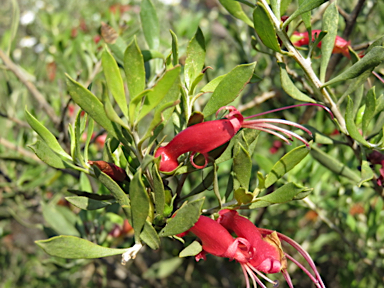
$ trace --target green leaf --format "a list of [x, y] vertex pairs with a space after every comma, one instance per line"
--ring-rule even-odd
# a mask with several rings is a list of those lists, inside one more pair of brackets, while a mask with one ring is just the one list
[[280, 70], [280, 75], [281, 83], [282, 87], [286, 93], [294, 99], [298, 100], [299, 101], [316, 103], [317, 102], [299, 90], [290, 78], [286, 70], [286, 66], [285, 63], [279, 62], [278, 63]]
[[216, 88], [224, 78], [227, 74], [223, 74], [225, 75], [221, 75], [215, 78], [205, 85], [200, 91], [200, 92], [205, 93], [210, 92], [214, 92], [214, 91]]
[[74, 130], [74, 135], [71, 136], [71, 143], [72, 141], [72, 136], [73, 136], [74, 147], [72, 156], [75, 163], [77, 163], [83, 167], [86, 167], [83, 156], [81, 152], [81, 145], [80, 143], [82, 134], [84, 133], [84, 129], [83, 125], [85, 125], [85, 121], [81, 115], [82, 110], [79, 110], [76, 118]]
[[201, 213], [202, 206], [205, 198], [201, 198], [190, 202], [183, 206], [177, 211], [175, 213], [175, 217], [171, 218], [165, 227], [159, 232], [159, 237], [163, 237], [175, 235], [186, 231], [190, 229], [197, 221]]
[[31, 127], [43, 140], [52, 150], [64, 158], [68, 160], [72, 161], [71, 157], [65, 152], [53, 134], [42, 124], [33, 116], [29, 113], [27, 109], [25, 109], [25, 116], [28, 123]]
[[144, 280], [145, 279], [163, 279], [175, 273], [175, 272], [182, 264], [182, 259], [178, 257], [173, 257], [173, 258], [162, 260], [153, 264], [143, 275]]
[[179, 257], [184, 258], [182, 257], [194, 256], [201, 252], [202, 250], [202, 246], [199, 242], [195, 241], [192, 242], [192, 243], [185, 248], [179, 253]]
[[356, 185], [359, 187], [361, 187], [362, 184], [369, 181], [373, 179], [374, 175], [374, 173], [370, 166], [370, 162], [369, 162], [365, 160], [362, 161], [361, 170], [361, 179], [359, 183]]
[[301, 4], [298, 9], [294, 11], [291, 15], [284, 23], [282, 28], [285, 29], [289, 24], [292, 20], [306, 12], [310, 11], [318, 7], [322, 4], [328, 1], [329, 0], [304, 0]]
[[71, 96], [75, 103], [79, 105], [84, 111], [101, 126], [109, 132], [113, 137], [118, 138], [113, 123], [107, 116], [105, 112], [102, 104], [98, 98], [92, 93], [84, 87], [79, 83], [75, 81], [68, 75], [66, 75], [67, 79], [67, 84], [68, 90]]
[[142, 180], [142, 172], [141, 168], [139, 168], [131, 181], [129, 188], [131, 204], [132, 216], [132, 226], [135, 232], [136, 243], [140, 242], [139, 239], [140, 234], [143, 227], [146, 222], [147, 217], [149, 213], [149, 197], [146, 190]]
[[346, 122], [346, 127], [351, 137], [365, 146], [371, 148], [374, 146], [365, 140], [365, 139], [360, 133], [354, 122], [353, 107], [353, 103], [352, 99], [348, 96], [348, 101], [347, 105], [345, 118]]
[[160, 239], [156, 231], [149, 221], [146, 221], [144, 225], [144, 229], [143, 230], [140, 234], [140, 239], [144, 241], [151, 249], [156, 250], [160, 247]]
[[142, 53], [144, 62], [151, 61], [149, 60], [156, 59], [163, 59], [165, 62], [164, 55], [158, 51], [154, 50], [142, 50], [141, 53]]
[[322, 23], [322, 30], [328, 32], [322, 40], [321, 49], [321, 54], [320, 77], [320, 81], [323, 82], [325, 81], [326, 72], [328, 65], [334, 46], [337, 33], [338, 23], [339, 16], [337, 7], [335, 2], [332, 2], [327, 8], [324, 13]]
[[254, 27], [257, 33], [264, 45], [273, 50], [277, 52], [282, 52], [279, 44], [274, 26], [269, 14], [265, 7], [261, 3], [255, 6], [253, 13], [253, 17]]
[[369, 124], [375, 114], [376, 108], [376, 101], [375, 86], [368, 91], [366, 98], [365, 105], [366, 105], [363, 116], [362, 123], [362, 129], [363, 135], [365, 135]]
[[[280, 18], [281, 14], [280, 12], [281, 0], [271, 0], [270, 2], [272, 10], [274, 14], [277, 18]], [[299, 0], [299, 4], [300, 4], [300, 0]]]
[[204, 177], [203, 181], [199, 181], [199, 183], [196, 187], [192, 189], [192, 191], [185, 196], [184, 195], [183, 199], [200, 193], [208, 189], [213, 183], [215, 175], [215, 171], [213, 169]]
[[74, 166], [71, 162], [69, 163], [65, 161], [59, 156], [51, 149], [49, 147], [45, 142], [38, 140], [33, 144], [28, 146], [29, 147], [30, 147], [39, 158], [48, 165], [58, 169], [64, 169], [69, 168]]
[[152, 174], [154, 191], [155, 201], [156, 213], [162, 215], [163, 215], [164, 211], [165, 203], [165, 194], [163, 182], [158, 170], [157, 165], [153, 165], [152, 170]]
[[128, 249], [116, 249], [100, 246], [89, 241], [84, 239], [72, 236], [59, 236], [44, 240], [39, 240], [34, 242], [48, 254], [52, 256], [64, 258], [69, 259], [89, 259], [105, 257], [115, 255], [122, 254]]
[[246, 189], [241, 187], [237, 189], [236, 189], [234, 193], [234, 197], [236, 200], [238, 204], [247, 204], [251, 202], [253, 198], [253, 194], [247, 191], [249, 190]]
[[365, 54], [369, 53], [373, 48], [379, 46], [379, 47], [384, 45], [384, 36], [381, 36], [381, 37], [377, 39], [369, 46], [365, 52]]
[[238, 145], [235, 144], [235, 148], [234, 149], [236, 154], [235, 155], [233, 159], [233, 167], [232, 171], [234, 172], [234, 190], [236, 190], [241, 187], [246, 189], [246, 191], [249, 187], [249, 183], [251, 178], [252, 162], [250, 155], [240, 143], [236, 144]]
[[104, 49], [102, 56], [102, 65], [104, 73], [108, 87], [112, 94], [116, 102], [125, 116], [128, 119], [128, 111], [123, 82], [120, 72], [120, 70], [115, 60], [108, 50]]
[[251, 21], [243, 10], [239, 2], [231, 0], [219, 0], [219, 1], [224, 8], [234, 17], [245, 22], [245, 23], [253, 28], [254, 27], [252, 21]]
[[255, 199], [249, 208], [251, 209], [265, 207], [274, 204], [285, 203], [294, 199], [296, 195], [298, 195], [304, 191], [309, 191], [313, 190], [306, 187], [301, 187], [294, 183], [290, 182], [279, 188], [273, 192], [269, 194]]
[[124, 70], [126, 75], [127, 83], [129, 94], [131, 100], [133, 99], [145, 89], [145, 72], [144, 61], [142, 53], [137, 43], [136, 37], [134, 37], [133, 41], [128, 45], [125, 51], [124, 56]]
[[[54, 229], [58, 234], [62, 234], [76, 236], [80, 236], [80, 235], [79, 231], [75, 228], [75, 222], [71, 221], [71, 219], [68, 219], [57, 206], [53, 204], [48, 204], [42, 203], [42, 212], [45, 220], [49, 225], [52, 229]], [[65, 209], [69, 209], [67, 208], [65, 207]]]
[[[360, 86], [361, 88], [364, 83], [372, 74], [370, 70], [369, 70], [364, 72], [359, 76], [354, 79], [356, 80], [351, 81], [350, 85], [347, 85], [347, 88], [343, 94], [340, 98], [338, 102], [339, 106], [347, 96], [353, 94], [351, 93], [355, 92]], [[356, 97], [355, 100], [356, 102]]]
[[137, 122], [139, 121], [156, 107], [167, 94], [173, 86], [175, 82], [180, 81], [180, 66], [177, 66], [165, 72], [163, 76], [156, 84], [147, 94], [145, 98], [144, 102], [138, 116]]
[[373, 70], [373, 68], [377, 66], [383, 62], [384, 58], [384, 47], [374, 47], [371, 51], [364, 56], [361, 60], [357, 62], [346, 70], [334, 78], [323, 84], [322, 88], [323, 87], [342, 81], [355, 78], [359, 76], [363, 73], [368, 70]]
[[73, 205], [81, 209], [86, 210], [95, 210], [103, 208], [108, 206], [112, 204], [113, 203], [109, 202], [100, 201], [92, 199], [82, 196], [71, 196], [69, 197], [65, 197], [65, 199]]
[[208, 101], [203, 110], [203, 114], [207, 117], [215, 113], [219, 108], [228, 104], [232, 102], [240, 93], [245, 87], [251, 78], [253, 74], [255, 68], [256, 62], [252, 62], [254, 63], [239, 65], [237, 66], [222, 79], [214, 91], [211, 97]]
[[[309, 10], [308, 12], [302, 13], [301, 17], [307, 30], [310, 33], [307, 35], [311, 35], [311, 13]], [[299, 7], [306, 1], [304, 0], [299, 0], [298, 3]], [[281, 15], [276, 16], [278, 17]]]
[[12, 47], [12, 43], [15, 38], [17, 34], [20, 18], [20, 10], [19, 5], [17, 0], [12, 0], [12, 8], [11, 23], [9, 31], [11, 40], [10, 38], [10, 40], [6, 51], [6, 53], [8, 56]]
[[315, 146], [313, 146], [310, 152], [311, 156], [316, 159], [319, 163], [337, 175], [339, 175], [347, 178], [357, 183], [361, 179], [359, 175], [358, 175], [352, 170], [347, 166], [342, 163], [333, 157], [324, 152]]
[[178, 40], [176, 35], [171, 29], [170, 31], [172, 38], [172, 62], [173, 66], [175, 66], [179, 64], [178, 47]]
[[158, 17], [156, 11], [156, 9], [153, 4], [150, 0], [142, 0], [140, 8], [140, 15], [141, 23], [145, 39], [150, 49], [154, 49], [155, 50], [159, 48], [160, 29]]
[[289, 171], [295, 167], [300, 161], [306, 157], [309, 152], [309, 149], [304, 145], [302, 145], [292, 150], [285, 155], [277, 162], [275, 164], [272, 169], [268, 174], [266, 177], [265, 182], [265, 187], [269, 187], [273, 184]]
[[187, 49], [187, 56], [185, 61], [184, 74], [185, 82], [188, 89], [190, 88], [192, 84], [195, 79], [201, 72], [203, 68], [205, 60], [206, 49], [204, 36], [199, 26], [196, 33], [189, 43]]

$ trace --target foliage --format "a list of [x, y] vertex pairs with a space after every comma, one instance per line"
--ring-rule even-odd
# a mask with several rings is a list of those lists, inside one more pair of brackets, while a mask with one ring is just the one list
[[[10, 0], [0, 10], [5, 17], [1, 18], [0, 122], [3, 126], [0, 141], [0, 266], [1, 287], [71, 287], [76, 286], [125, 287], [128, 281], [132, 287], [238, 287], [245, 283], [240, 269], [227, 260], [215, 257], [196, 263], [192, 256], [201, 250], [193, 234], [183, 240], [176, 235], [191, 228], [201, 215], [215, 215], [222, 207], [238, 209], [258, 226], [286, 234], [304, 247], [313, 258], [326, 285], [330, 287], [384, 287], [383, 225], [384, 137], [384, 104], [382, 72], [384, 4], [376, 0], [358, 1], [354, 7], [350, 1], [227, 1], [188, 1], [188, 5], [169, 5], [164, 1], [97, 2], [85, 1], [30, 1], [25, 6]], [[292, 146], [283, 145], [277, 136], [245, 128], [240, 130], [230, 141], [205, 155], [199, 153], [191, 162], [188, 153], [178, 158], [179, 167], [172, 171], [159, 171], [161, 158], [154, 157], [156, 151], [180, 132], [195, 124], [215, 119], [215, 112], [223, 106], [234, 105], [245, 116], [303, 102], [319, 103], [329, 108], [334, 118], [327, 111], [310, 106], [275, 112], [274, 117], [304, 124], [312, 133], [312, 138], [298, 129], [298, 134], [312, 141], [310, 151], [295, 140]], [[294, 47], [294, 31], [310, 32], [316, 29], [323, 30], [305, 47]], [[291, 266], [290, 271], [295, 287], [310, 287], [309, 280]], [[337, 34], [350, 41], [351, 46], [336, 47]], [[126, 252], [134, 259], [121, 267], [121, 254]], [[335, 48], [348, 49], [350, 59], [337, 53]], [[114, 164], [107, 167], [95, 165], [96, 159]], [[210, 160], [204, 169], [195, 168], [204, 163], [204, 159]], [[272, 279], [284, 280], [281, 275], [271, 275]], [[131, 248], [146, 245], [137, 253]], [[28, 10], [35, 19], [28, 23]], [[28, 47], [28, 40], [38, 42]]]

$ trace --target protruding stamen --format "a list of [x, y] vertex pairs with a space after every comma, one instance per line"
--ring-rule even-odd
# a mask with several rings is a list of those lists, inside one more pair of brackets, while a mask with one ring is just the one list
[[289, 254], [285, 253], [284, 254], [285, 256], [293, 262], [303, 271], [308, 275], [314, 284], [318, 287], [319, 282], [305, 267], [299, 262], [291, 256]]
[[248, 267], [251, 269], [257, 274], [264, 279], [270, 283], [275, 285], [276, 283], [276, 281], [274, 281], [269, 278], [265, 275], [259, 271], [254, 267], [252, 265], [248, 264]]

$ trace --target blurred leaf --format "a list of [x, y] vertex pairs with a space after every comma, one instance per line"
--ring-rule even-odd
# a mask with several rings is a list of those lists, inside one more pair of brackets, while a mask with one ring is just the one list
[[156, 279], [154, 278], [162, 279], [168, 277], [178, 269], [182, 263], [182, 259], [178, 257], [162, 260], [152, 265], [142, 276], [146, 279]]
[[154, 49], [154, 50], [158, 49], [160, 40], [159, 41], [160, 33], [160, 29], [159, 22], [157, 14], [156, 9], [153, 4], [150, 0], [142, 0], [140, 7], [140, 15], [141, 23], [144, 35], [147, 43], [150, 49]]
[[42, 203], [42, 212], [45, 220], [50, 226], [53, 229], [59, 234], [69, 235], [76, 236], [80, 236], [80, 234], [76, 228], [75, 227], [75, 223], [72, 222], [63, 215], [60, 210], [56, 209], [59, 208], [53, 204], [48, 204]]
[[171, 29], [170, 31], [172, 38], [172, 62], [173, 66], [175, 66], [179, 64], [178, 47], [178, 40], [176, 35]]
[[272, 169], [268, 174], [266, 177], [265, 182], [265, 187], [269, 187], [273, 184], [283, 176], [289, 171], [295, 167], [300, 161], [306, 157], [310, 150], [304, 145], [302, 145], [292, 150], [286, 154], [277, 162], [275, 164]]
[[234, 17], [245, 22], [245, 23], [253, 28], [254, 27], [252, 21], [251, 21], [243, 10], [239, 2], [231, 0], [219, 0], [219, 1], [224, 8]]
[[88, 198], [89, 197], [79, 196], [72, 196], [68, 197], [64, 198], [73, 205], [81, 209], [86, 210], [95, 210], [103, 208], [108, 206], [112, 204], [113, 203], [108, 202], [100, 201]]
[[316, 159], [319, 163], [337, 175], [339, 175], [347, 178], [357, 183], [359, 180], [360, 182], [360, 176], [355, 173], [355, 172], [345, 165], [333, 157], [324, 152], [315, 146], [312, 146], [312, 148], [310, 152], [311, 156]]
[[[368, 70], [364, 72], [359, 76], [355, 78], [356, 79], [350, 82], [352, 82], [351, 84], [347, 86], [345, 91], [338, 102], [338, 104], [341, 104], [346, 97], [350, 95], [354, 92], [365, 83], [365, 82], [372, 74], [370, 70]], [[356, 97], [355, 100], [356, 102]]]
[[120, 70], [115, 60], [108, 50], [109, 49], [104, 49], [102, 56], [102, 65], [104, 72], [104, 76], [105, 76], [108, 87], [112, 94], [116, 102], [127, 119], [128, 117], [128, 111], [123, 82], [120, 72]]
[[298, 195], [304, 191], [309, 191], [313, 190], [306, 187], [301, 187], [294, 183], [290, 182], [279, 188], [273, 192], [269, 194], [255, 199], [249, 208], [251, 209], [265, 207], [273, 204], [284, 203], [285, 203], [294, 199], [296, 195]]
[[75, 103], [77, 104], [100, 125], [110, 133], [113, 137], [118, 138], [115, 129], [111, 120], [107, 116], [105, 112], [102, 104], [98, 98], [94, 94], [77, 82], [72, 79], [69, 75], [66, 75], [67, 79], [67, 87], [70, 94]]
[[46, 143], [39, 140], [38, 140], [33, 144], [32, 144], [27, 147], [30, 147], [39, 158], [48, 165], [58, 169], [74, 168], [75, 164], [74, 166], [70, 161], [69, 163], [65, 161], [60, 157], [52, 150], [49, 147]]
[[138, 116], [137, 122], [139, 121], [156, 107], [167, 94], [173, 86], [176, 81], [180, 81], [180, 66], [177, 66], [165, 72], [163, 76], [150, 91], [146, 94], [144, 102]]
[[185, 248], [179, 253], [179, 257], [183, 258], [184, 257], [194, 256], [201, 252], [202, 250], [202, 245], [197, 241], [193, 241], [192, 243]]
[[[272, 10], [274, 14], [277, 18], [280, 18], [281, 14], [280, 12], [281, 0], [271, 0], [270, 3]], [[299, 0], [299, 4], [300, 4], [300, 0]]]
[[362, 59], [334, 78], [323, 84], [322, 88], [323, 87], [342, 81], [355, 78], [359, 76], [363, 73], [368, 70], [373, 70], [373, 68], [381, 64], [384, 59], [384, 47], [374, 47], [370, 52], [365, 55]]
[[384, 36], [381, 36], [381, 37], [377, 39], [369, 46], [365, 52], [365, 54], [369, 53], [374, 47], [377, 47], [384, 46]]
[[331, 2], [323, 14], [322, 23], [322, 30], [328, 32], [322, 40], [321, 47], [321, 54], [320, 77], [320, 81], [323, 82], [325, 81], [325, 77], [330, 57], [331, 57], [334, 46], [337, 33], [338, 23], [339, 16], [337, 7], [335, 2]]
[[186, 198], [200, 193], [208, 189], [213, 183], [215, 175], [213, 168], [196, 187], [192, 189], [192, 191], [182, 198]]
[[290, 78], [286, 70], [286, 66], [285, 63], [279, 62], [278, 63], [280, 70], [280, 78], [282, 87], [286, 93], [294, 99], [298, 100], [299, 101], [315, 103], [317, 102], [299, 90]]
[[124, 68], [126, 76], [130, 99], [133, 99], [145, 89], [145, 72], [144, 61], [142, 53], [138, 46], [136, 37], [134, 37], [133, 41], [128, 45], [125, 51], [124, 56]]
[[145, 224], [147, 217], [149, 213], [149, 197], [147, 193], [146, 189], [141, 178], [142, 178], [142, 172], [141, 168], [139, 168], [131, 181], [129, 188], [130, 194], [131, 205], [132, 215], [132, 226], [135, 232], [136, 243], [140, 242], [139, 237], [142, 229]]
[[351, 137], [365, 146], [370, 147], [370, 149], [373, 145], [366, 141], [359, 131], [355, 124], [354, 120], [353, 111], [353, 104], [352, 100], [349, 96], [347, 105], [345, 118], [346, 122], [346, 126], [349, 133]]
[[12, 10], [11, 23], [9, 31], [11, 40], [10, 38], [9, 44], [7, 48], [6, 53], [9, 57], [10, 54], [10, 51], [12, 47], [12, 43], [15, 38], [17, 34], [20, 18], [20, 10], [19, 5], [17, 0], [12, 0]]
[[257, 33], [264, 45], [273, 50], [277, 52], [281, 52], [281, 50], [273, 23], [265, 7], [260, 3], [257, 4], [253, 12], [253, 17], [254, 27]]
[[192, 84], [195, 79], [202, 71], [204, 65], [206, 52], [204, 35], [199, 27], [198, 28], [195, 35], [189, 42], [187, 49], [187, 56], [185, 61], [184, 74], [185, 82], [188, 89], [190, 89]]
[[376, 106], [376, 99], [375, 86], [373, 86], [368, 92], [366, 96], [365, 106], [366, 105], [364, 112], [362, 122], [362, 129], [363, 135], [365, 135], [369, 124], [375, 114]]
[[39, 240], [34, 242], [48, 254], [52, 256], [64, 258], [69, 259], [88, 259], [105, 257], [115, 255], [122, 254], [128, 249], [116, 249], [103, 247], [84, 239], [72, 236], [63, 236], [63, 235], [44, 240]]
[[305, 0], [301, 2], [301, 4], [298, 9], [293, 12], [289, 18], [285, 21], [283, 25], [283, 29], [284, 29], [289, 25], [292, 20], [306, 12], [310, 11], [318, 7], [322, 4], [328, 1], [329, 0]]
[[169, 221], [165, 227], [159, 232], [159, 237], [165, 237], [175, 235], [186, 231], [192, 227], [198, 220], [199, 216], [201, 215], [201, 211], [203, 203], [206, 198], [202, 198], [190, 202], [183, 206], [178, 210], [174, 213], [174, 217], [169, 219]]
[[25, 109], [25, 116], [28, 123], [31, 127], [44, 141], [52, 150], [64, 158], [68, 160], [72, 161], [71, 157], [66, 153], [60, 145], [55, 136], [42, 124], [33, 116], [29, 113], [27, 109]]
[[374, 175], [374, 173], [370, 166], [370, 162], [364, 160], [362, 161], [361, 170], [361, 181], [357, 184], [359, 188], [362, 184], [373, 179]]
[[251, 178], [252, 162], [251, 158], [248, 152], [249, 151], [246, 151], [242, 145], [238, 143], [237, 146], [235, 143], [235, 147], [234, 150], [236, 151], [233, 160], [233, 166], [232, 170], [234, 174], [234, 190], [236, 190], [241, 187], [246, 189], [246, 191], [249, 187], [249, 183]]
[[153, 227], [149, 221], [146, 221], [144, 225], [144, 229], [143, 230], [140, 234], [140, 239], [144, 241], [151, 249], [155, 250], [159, 249], [160, 245], [160, 239], [158, 235], [156, 230]]
[[259, 154], [258, 153], [254, 155], [254, 156], [256, 160], [256, 164], [267, 173], [269, 173], [274, 165], [274, 164], [270, 158], [271, 157], [269, 157], [265, 155]]
[[164, 61], [164, 55], [158, 51], [154, 50], [143, 50], [141, 51], [143, 58], [144, 62], [151, 61], [149, 60], [156, 59], [163, 59]]
[[252, 62], [254, 63], [240, 65], [236, 66], [233, 70], [226, 75], [218, 85], [214, 91], [214, 92], [208, 101], [203, 110], [203, 114], [207, 117], [213, 114], [220, 108], [232, 102], [240, 93], [245, 87], [252, 76], [255, 68], [256, 62]]

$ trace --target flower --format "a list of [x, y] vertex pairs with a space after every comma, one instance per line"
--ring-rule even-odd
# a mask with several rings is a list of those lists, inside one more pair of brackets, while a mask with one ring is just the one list
[[[325, 109], [333, 116], [331, 112], [323, 105], [312, 103], [305, 103], [276, 109], [251, 116], [245, 117], [233, 106], [226, 106], [222, 107], [216, 112], [216, 117], [221, 110], [227, 110], [231, 112], [222, 119], [203, 122], [189, 127], [179, 133], [165, 146], [158, 148], [155, 154], [155, 158], [161, 156], [160, 166], [159, 170], [165, 172], [170, 172], [174, 170], [179, 166], [178, 157], [183, 153], [191, 152], [190, 161], [195, 168], [200, 169], [204, 168], [208, 162], [208, 152], [218, 147], [231, 140], [241, 128], [248, 128], [255, 129], [275, 135], [290, 145], [289, 140], [296, 138], [303, 142], [309, 148], [308, 142], [302, 137], [288, 130], [275, 125], [276, 124], [283, 124], [301, 129], [311, 135], [311, 132], [303, 126], [293, 122], [281, 119], [268, 119], [268, 118], [244, 121], [245, 120], [270, 113], [301, 106], [318, 106]], [[204, 156], [205, 162], [202, 166], [196, 165], [193, 160], [196, 153], [200, 153]]]
[[[350, 59], [349, 49], [350, 45], [350, 41], [348, 41], [339, 36], [336, 36], [334, 47], [332, 53], [336, 53], [335, 54], [339, 53]], [[298, 46], [298, 47], [309, 44], [309, 41], [308, 32], [294, 32], [291, 40], [292, 40], [294, 46]], [[315, 38], [314, 36], [320, 34], [321, 30], [312, 30], [312, 42], [313, 40], [314, 42]], [[321, 40], [318, 45], [319, 49], [321, 46]]]
[[[252, 279], [253, 285], [257, 288], [257, 284], [264, 288], [266, 287], [259, 278], [260, 277], [267, 281], [276, 285], [278, 283], [270, 279], [262, 273], [277, 273], [282, 272], [290, 288], [293, 287], [290, 277], [287, 271], [287, 258], [296, 264], [309, 276], [316, 286], [321, 288], [325, 287], [317, 270], [310, 256], [304, 251], [302, 247], [291, 239], [284, 235], [271, 230], [258, 228], [249, 220], [239, 215], [237, 211], [226, 209], [219, 212], [219, 217], [217, 221], [205, 216], [200, 216], [194, 226], [187, 231], [193, 233], [201, 240], [203, 251], [194, 257], [197, 261], [204, 259], [206, 253], [235, 260], [241, 265], [246, 281], [246, 288], [250, 287], [248, 276]], [[304, 256], [310, 266], [314, 271], [315, 277], [301, 264], [282, 250], [281, 245], [281, 240], [291, 245], [300, 253]], [[237, 239], [231, 236], [230, 232], [234, 232], [237, 235]], [[178, 235], [180, 237], [185, 236], [186, 232]]]

